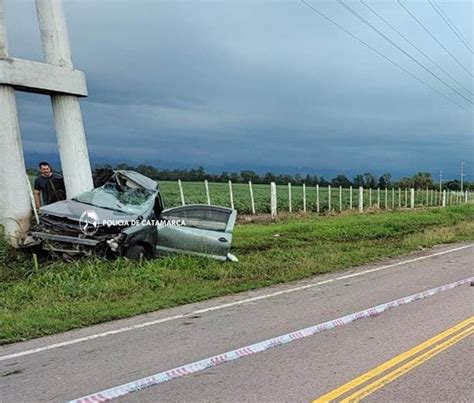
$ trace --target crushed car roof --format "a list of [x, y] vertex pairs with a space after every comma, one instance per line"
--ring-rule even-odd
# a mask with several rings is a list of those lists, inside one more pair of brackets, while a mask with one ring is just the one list
[[157, 182], [135, 171], [127, 170], [116, 170], [114, 175], [119, 175], [119, 177], [124, 177], [127, 181], [126, 185], [129, 187], [133, 187], [129, 182], [129, 180], [140, 187], [153, 191], [157, 191]]

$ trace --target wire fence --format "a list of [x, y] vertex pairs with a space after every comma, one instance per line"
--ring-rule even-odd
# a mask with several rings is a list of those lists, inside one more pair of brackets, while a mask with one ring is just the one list
[[183, 182], [179, 179], [178, 182], [160, 182], [160, 187], [167, 207], [189, 204], [213, 204], [234, 208], [241, 214], [269, 214], [276, 215], [280, 212], [305, 212], [326, 213], [331, 212], [388, 210], [427, 207], [443, 207], [473, 202], [473, 193], [468, 191], [463, 192], [446, 190], [441, 191], [433, 189], [413, 189], [389, 188], [365, 189], [361, 187], [354, 188], [307, 186], [295, 186], [290, 183], [286, 185], [241, 183], [211, 183], [207, 181], [201, 182]]

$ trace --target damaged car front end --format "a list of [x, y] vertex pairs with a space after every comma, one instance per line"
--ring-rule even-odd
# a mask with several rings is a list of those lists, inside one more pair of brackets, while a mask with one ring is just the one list
[[214, 258], [220, 260], [237, 260], [229, 252], [232, 239], [232, 233], [236, 218], [236, 211], [223, 207], [196, 204], [171, 208], [166, 210], [157, 183], [149, 178], [134, 171], [116, 171], [100, 186], [68, 200], [61, 201], [42, 207], [39, 212], [39, 224], [33, 228], [23, 246], [35, 247], [61, 258], [96, 255], [103, 257], [122, 256], [130, 258], [146, 258], [173, 253], [183, 253]]

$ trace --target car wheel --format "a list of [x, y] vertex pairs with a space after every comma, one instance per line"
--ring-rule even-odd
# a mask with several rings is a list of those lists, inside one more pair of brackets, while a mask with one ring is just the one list
[[147, 257], [146, 250], [144, 246], [143, 245], [135, 244], [127, 248], [124, 254], [125, 257], [131, 259], [142, 259]]

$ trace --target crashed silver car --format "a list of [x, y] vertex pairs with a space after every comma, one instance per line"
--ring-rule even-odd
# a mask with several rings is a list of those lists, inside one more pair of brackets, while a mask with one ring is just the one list
[[119, 255], [134, 259], [176, 253], [183, 253], [214, 258], [220, 260], [238, 260], [230, 252], [233, 230], [236, 219], [236, 210], [218, 206], [194, 204], [165, 209], [162, 197], [157, 183], [149, 178], [134, 171], [119, 170], [114, 172], [103, 185], [72, 198], [41, 207], [39, 211], [39, 223], [29, 235], [25, 245], [38, 247], [58, 256], [69, 257], [80, 255], [98, 255], [102, 256]]

